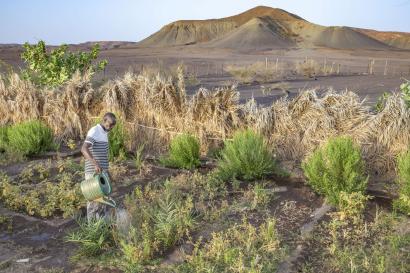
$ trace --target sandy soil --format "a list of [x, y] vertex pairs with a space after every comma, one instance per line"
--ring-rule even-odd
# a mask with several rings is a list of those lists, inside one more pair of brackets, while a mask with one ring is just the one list
[[[234, 78], [226, 71], [226, 67], [231, 64], [251, 64], [259, 61], [264, 63], [268, 60], [268, 66], [273, 68], [278, 60], [278, 65], [282, 71], [283, 76], [277, 79], [272, 79], [272, 83], [284, 81], [289, 85], [290, 96], [294, 96], [301, 90], [308, 88], [318, 88], [323, 91], [332, 86], [337, 92], [347, 89], [356, 92], [363, 98], [367, 98], [371, 104], [384, 92], [397, 90], [404, 77], [410, 79], [410, 51], [354, 50], [356, 51], [329, 49], [325, 48], [319, 49], [285, 49], [262, 51], [242, 51], [227, 49], [202, 48], [190, 46], [166, 48], [138, 48], [134, 44], [128, 43], [114, 48], [107, 48], [101, 51], [101, 58], [107, 59], [109, 63], [104, 72], [96, 75], [95, 80], [99, 85], [108, 80], [122, 75], [128, 70], [139, 72], [143, 68], [152, 66], [157, 67], [170, 67], [182, 62], [186, 65], [188, 73], [195, 74], [199, 81], [198, 85], [188, 87], [189, 92], [193, 93], [201, 87], [211, 88], [235, 82]], [[325, 63], [329, 66], [333, 64], [335, 72], [340, 63], [340, 75], [324, 76], [319, 76], [316, 80], [294, 75], [290, 71], [294, 69], [294, 63], [302, 61], [306, 58], [313, 59], [321, 65]], [[268, 103], [284, 95], [283, 91], [275, 90], [271, 95], [263, 95], [260, 86], [268, 83], [239, 84], [238, 89], [241, 94], [242, 101], [254, 96], [259, 102]], [[20, 61], [21, 48], [14, 46], [0, 48], [0, 60], [10, 64], [16, 69], [25, 65]], [[367, 75], [369, 61], [374, 59], [374, 75]], [[73, 50], [84, 50], [88, 48], [89, 44], [80, 46], [72, 46]], [[386, 75], [383, 74], [386, 66]]]

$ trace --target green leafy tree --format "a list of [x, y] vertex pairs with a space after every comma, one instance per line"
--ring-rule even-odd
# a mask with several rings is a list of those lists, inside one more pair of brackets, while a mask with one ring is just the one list
[[94, 72], [103, 70], [107, 64], [107, 60], [100, 61], [93, 65], [93, 61], [97, 59], [100, 49], [99, 45], [95, 43], [90, 52], [82, 52], [74, 53], [68, 51], [68, 46], [64, 44], [53, 50], [47, 53], [45, 42], [40, 40], [36, 45], [31, 45], [27, 42], [23, 45], [24, 51], [21, 56], [27, 67], [21, 71], [25, 79], [27, 79], [38, 85], [51, 87], [60, 85], [70, 79], [77, 70], [81, 73], [88, 71]]

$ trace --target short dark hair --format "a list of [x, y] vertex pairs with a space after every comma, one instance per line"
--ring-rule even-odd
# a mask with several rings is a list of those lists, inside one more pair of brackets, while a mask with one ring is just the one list
[[112, 112], [108, 112], [104, 114], [103, 119], [105, 122], [108, 118], [109, 119], [113, 122], [116, 123], [116, 117]]

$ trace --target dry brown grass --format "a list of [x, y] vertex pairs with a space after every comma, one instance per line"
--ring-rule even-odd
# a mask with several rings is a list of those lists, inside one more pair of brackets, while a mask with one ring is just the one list
[[279, 79], [282, 75], [283, 70], [275, 66], [270, 64], [267, 67], [265, 62], [256, 62], [249, 65], [229, 65], [225, 67], [225, 70], [232, 75], [235, 79], [241, 83], [250, 83], [255, 81], [260, 83], [264, 83], [273, 81]]
[[16, 123], [30, 119], [36, 119], [40, 117], [42, 112], [43, 98], [41, 91], [37, 90], [31, 83], [20, 78], [18, 74], [12, 74], [6, 79], [0, 75], [0, 125], [4, 125], [10, 123]]
[[295, 69], [297, 74], [300, 75], [310, 78], [316, 77], [321, 71], [321, 67], [319, 63], [312, 59], [308, 59], [306, 58], [305, 60], [301, 61], [295, 63]]
[[265, 85], [261, 86], [261, 90], [264, 96], [265, 95], [271, 95], [274, 90], [278, 90], [282, 91], [282, 95], [286, 95], [291, 86], [290, 85], [288, 82], [282, 82], [284, 81], [280, 82], [279, 82], [268, 85]]
[[395, 156], [408, 149], [410, 142], [410, 111], [399, 94], [389, 97], [384, 110], [379, 113], [372, 112], [355, 93], [346, 91], [339, 94], [331, 90], [319, 97], [314, 90], [303, 91], [294, 99], [283, 98], [275, 102], [269, 107], [260, 107], [253, 99], [243, 105], [239, 104], [239, 94], [234, 86], [213, 90], [199, 89], [195, 95], [188, 98], [186, 94], [183, 69], [179, 68], [176, 77], [163, 77], [159, 74], [154, 75], [126, 73], [123, 77], [112, 80], [97, 90], [92, 89], [89, 75], [77, 75], [65, 85], [55, 90], [37, 90], [29, 83], [14, 75], [6, 81], [0, 79], [0, 124], [16, 123], [28, 119], [41, 118], [50, 126], [60, 140], [84, 138], [86, 131], [103, 112], [112, 111], [118, 114], [125, 123], [129, 138], [127, 147], [131, 152], [143, 142], [148, 153], [164, 152], [171, 138], [180, 133], [190, 133], [199, 137], [203, 153], [212, 145], [221, 143], [223, 139], [230, 138], [235, 130], [250, 127], [264, 135], [279, 158], [286, 160], [301, 160], [331, 136], [350, 135], [361, 147], [369, 169], [383, 173], [395, 168]]
[[96, 98], [96, 94], [91, 85], [90, 76], [90, 72], [83, 75], [76, 73], [70, 81], [59, 89], [55, 90], [44, 90], [42, 93], [44, 102], [44, 106], [42, 110], [42, 117], [53, 130], [59, 140], [77, 139], [80, 136], [85, 136], [87, 129], [91, 123], [90, 117], [92, 116], [92, 104]]

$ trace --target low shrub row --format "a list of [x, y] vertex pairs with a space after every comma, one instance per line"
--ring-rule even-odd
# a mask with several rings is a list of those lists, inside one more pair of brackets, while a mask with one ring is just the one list
[[17, 177], [12, 179], [4, 174], [0, 174], [0, 199], [4, 205], [13, 210], [18, 211], [23, 211], [30, 215], [45, 217], [62, 214], [64, 218], [74, 215], [80, 207], [84, 205], [84, 200], [80, 191], [79, 183], [82, 179], [82, 171], [81, 166], [69, 160], [57, 162], [58, 172], [55, 177], [51, 177], [49, 166], [42, 164], [25, 168]]
[[56, 144], [54, 143], [53, 134], [50, 128], [46, 126], [43, 122], [37, 120], [33, 120], [24, 122], [10, 126], [4, 126], [0, 127], [0, 150], [12, 153], [19, 153], [25, 156], [30, 156], [40, 154], [47, 151], [52, 150], [57, 148]]
[[[367, 187], [368, 177], [365, 173], [365, 165], [361, 155], [360, 147], [354, 143], [350, 137], [342, 136], [329, 139], [325, 144], [320, 146], [302, 162], [302, 168], [309, 184], [317, 193], [324, 195], [329, 203], [339, 207], [342, 206], [341, 193], [348, 194], [357, 193], [363, 195]], [[262, 136], [250, 130], [236, 132], [231, 140], [225, 141], [224, 146], [217, 154], [217, 166], [215, 173], [222, 181], [234, 181], [238, 179], [244, 181], [250, 181], [264, 178], [275, 173], [280, 174], [275, 160]], [[174, 138], [171, 142], [168, 156], [160, 159], [164, 165], [178, 168], [191, 169], [200, 166], [200, 147], [199, 142], [193, 135], [183, 134]], [[398, 175], [400, 187], [400, 198], [394, 202], [395, 208], [410, 214], [410, 152], [398, 157]]]

